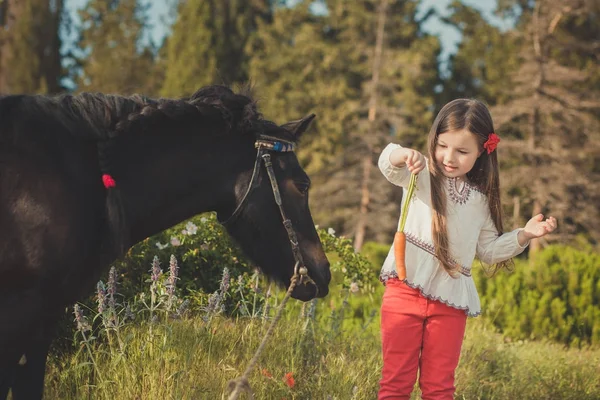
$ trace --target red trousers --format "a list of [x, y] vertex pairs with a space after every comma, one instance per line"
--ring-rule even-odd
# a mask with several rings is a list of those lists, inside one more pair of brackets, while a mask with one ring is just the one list
[[455, 388], [454, 384], [455, 370], [458, 365], [467, 317], [464, 311], [449, 306], [439, 301], [427, 299], [417, 290], [396, 279], [391, 279], [387, 281], [381, 309], [381, 324], [383, 359], [383, 367], [378, 400], [409, 399], [417, 378], [417, 371], [420, 370], [419, 383], [423, 400], [440, 400], [453, 399]]

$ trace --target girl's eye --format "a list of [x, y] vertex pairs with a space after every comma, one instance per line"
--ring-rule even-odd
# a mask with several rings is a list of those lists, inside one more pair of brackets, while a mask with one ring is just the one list
[[463, 154], [467, 154], [467, 152], [465, 151], [459, 151], [459, 153]]
[[438, 146], [442, 148], [446, 148], [447, 146], [446, 145], [438, 144]]

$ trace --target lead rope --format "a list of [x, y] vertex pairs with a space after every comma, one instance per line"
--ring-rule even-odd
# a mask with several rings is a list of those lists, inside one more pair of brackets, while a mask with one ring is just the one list
[[278, 309], [276, 314], [260, 344], [242, 376], [228, 382], [228, 390], [230, 393], [228, 400], [236, 400], [243, 391], [249, 393], [251, 399], [255, 399], [249, 383], [248, 378], [267, 342], [273, 331], [275, 326], [280, 319], [284, 308], [299, 280], [301, 284], [313, 283], [318, 292], [317, 284], [308, 275], [307, 268], [304, 266], [297, 238], [291, 222], [286, 216], [283, 209], [281, 197], [273, 169], [271, 159], [269, 154], [263, 154], [262, 157], [266, 167], [277, 206], [278, 205], [291, 245], [293, 255], [295, 259], [294, 274], [291, 279], [290, 285]]
[[313, 281], [307, 274], [307, 267], [302, 267], [298, 268], [299, 263], [297, 262], [294, 269], [294, 273], [289, 287], [283, 300], [278, 308], [277, 313], [270, 325], [267, 331], [255, 353], [248, 365], [242, 376], [229, 381], [228, 386], [228, 392], [231, 392], [227, 400], [236, 400], [243, 391], [248, 392], [251, 400], [255, 398], [249, 383], [248, 378], [268, 340], [272, 333], [276, 324], [280, 319], [284, 308], [291, 295], [291, 294], [297, 283], [298, 279], [302, 282], [305, 278], [309, 281]]

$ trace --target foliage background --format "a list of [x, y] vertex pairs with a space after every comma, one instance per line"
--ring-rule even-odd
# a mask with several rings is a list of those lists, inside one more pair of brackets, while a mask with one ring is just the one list
[[[262, 393], [282, 397], [328, 396], [370, 398], [377, 385], [379, 363], [378, 313], [382, 291], [376, 275], [390, 246], [397, 220], [402, 192], [380, 176], [375, 162], [384, 145], [391, 141], [424, 150], [425, 136], [439, 108], [456, 97], [477, 97], [489, 105], [502, 142], [498, 149], [502, 170], [502, 198], [506, 230], [523, 225], [528, 218], [540, 212], [558, 217], [559, 231], [532, 244], [516, 262], [515, 273], [490, 277], [476, 260], [474, 275], [484, 310], [483, 317], [470, 325], [459, 371], [459, 395], [469, 398], [599, 398], [596, 369], [600, 339], [600, 137], [600, 2], [579, 0], [497, 0], [493, 23], [470, 3], [451, 0], [444, 15], [418, 0], [323, 0], [317, 1], [165, 0], [169, 28], [164, 40], [153, 41], [149, 3], [139, 0], [84, 1], [76, 11], [62, 0], [0, 0], [0, 93], [58, 94], [67, 92], [96, 91], [164, 97], [185, 97], [204, 84], [252, 85], [264, 116], [280, 124], [313, 112], [319, 115], [301, 144], [299, 159], [312, 177], [311, 210], [333, 265], [332, 294], [313, 308], [313, 357], [328, 365], [331, 381], [314, 381], [303, 355], [275, 346], [270, 359], [282, 373], [291, 369], [304, 374], [314, 391], [264, 385]], [[178, 343], [167, 352], [175, 365], [186, 365], [198, 373], [220, 370], [220, 389], [247, 355], [233, 344], [246, 340], [253, 349], [262, 331], [253, 327], [258, 314], [281, 299], [282, 292], [262, 279], [209, 213], [185, 222], [139, 244], [114, 265], [119, 277], [119, 301], [134, 306], [148, 287], [148, 273], [155, 256], [165, 265], [172, 254], [180, 265], [177, 299], [188, 302], [189, 315], [177, 322], [165, 318], [163, 343]], [[135, 396], [164, 397], [161, 387], [193, 398], [197, 393], [171, 387], [162, 353], [131, 353], [131, 362], [148, 363], [148, 369], [131, 370], [117, 364], [124, 352], [109, 341], [114, 328], [101, 323], [107, 316], [95, 310], [93, 352], [83, 354], [81, 336], [73, 340], [73, 316], [68, 311], [50, 365], [49, 393], [79, 395], [99, 371], [123, 390], [141, 379], [148, 383]], [[303, 341], [287, 342], [294, 332], [304, 331], [310, 307], [292, 304], [278, 342], [302, 349]], [[435, 20], [461, 33], [457, 50], [445, 59], [440, 39], [425, 28]], [[211, 329], [206, 321], [207, 307], [221, 289], [224, 268], [230, 275], [229, 291]], [[122, 327], [138, 349], [153, 321], [144, 312], [139, 319]], [[181, 356], [205, 352], [215, 355], [200, 367], [182, 364]], [[96, 308], [95, 297], [81, 302], [88, 313]], [[100, 385], [94, 395], [111, 397]], [[341, 374], [349, 369], [358, 372], [349, 379]], [[217, 352], [210, 352], [216, 342], [222, 343]], [[209, 381], [189, 385], [211, 386]]]

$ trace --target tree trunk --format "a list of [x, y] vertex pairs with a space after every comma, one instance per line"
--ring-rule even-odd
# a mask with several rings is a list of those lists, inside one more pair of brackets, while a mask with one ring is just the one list
[[374, 55], [368, 116], [369, 126], [369, 131], [368, 136], [365, 140], [367, 147], [367, 152], [363, 160], [363, 173], [361, 187], [361, 196], [360, 211], [356, 227], [354, 245], [355, 251], [360, 251], [364, 243], [364, 239], [366, 235], [368, 214], [370, 199], [370, 188], [371, 172], [373, 168], [372, 162], [375, 136], [376, 138], [376, 122], [378, 87], [384, 39], [386, 14], [388, 5], [388, 0], [382, 0], [379, 8], [377, 26], [376, 41]]
[[[545, 71], [544, 67], [545, 59], [544, 45], [540, 30], [541, 30], [539, 21], [540, 7], [539, 1], [536, 5], [533, 16], [533, 30], [532, 34], [533, 48], [536, 58], [538, 69], [538, 74], [534, 83], [533, 104], [533, 109], [530, 115], [530, 136], [528, 142], [528, 146], [531, 154], [535, 154], [536, 143], [540, 135], [540, 94], [545, 82]], [[539, 196], [534, 186], [533, 197], [533, 206], [532, 217], [538, 214], [542, 211], [542, 206], [539, 200]], [[529, 252], [530, 257], [534, 256], [540, 250], [541, 246], [538, 238], [530, 241]], [[534, 158], [534, 163], [538, 164], [537, 158]]]
[[520, 213], [520, 197], [518, 196], [513, 196], [513, 229], [516, 229], [521, 226], [520, 221], [521, 220]]

